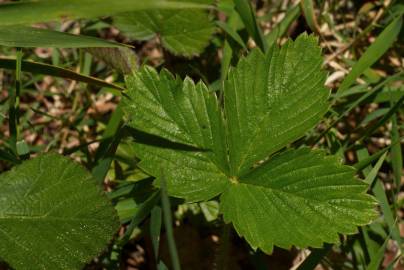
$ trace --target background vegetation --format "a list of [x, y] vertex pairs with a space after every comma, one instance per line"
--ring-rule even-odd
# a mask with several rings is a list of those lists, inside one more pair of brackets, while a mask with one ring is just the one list
[[[395, 0], [376, 1], [325, 0], [311, 1], [264, 1], [220, 0], [213, 3], [217, 8], [207, 10], [164, 10], [116, 12], [113, 5], [89, 18], [87, 10], [81, 10], [81, 14], [60, 20], [57, 11], [32, 20], [20, 8], [14, 17], [11, 10], [0, 9], [0, 84], [2, 91], [0, 95], [0, 171], [7, 171], [21, 159], [27, 159], [43, 152], [55, 151], [73, 158], [85, 166], [104, 188], [118, 213], [121, 225], [119, 232], [110, 248], [88, 265], [87, 269], [163, 269], [162, 260], [170, 267], [171, 229], [174, 236], [182, 269], [404, 269], [402, 260], [403, 212], [402, 168], [403, 162], [401, 145], [403, 132], [404, 60], [403, 4]], [[346, 163], [355, 167], [360, 178], [370, 185], [369, 191], [378, 199], [380, 215], [375, 222], [360, 229], [358, 235], [342, 236], [338, 245], [326, 245], [320, 249], [275, 249], [271, 255], [253, 249], [230, 228], [223, 224], [216, 201], [188, 204], [176, 199], [170, 200], [174, 218], [172, 225], [160, 231], [162, 216], [158, 198], [151, 184], [152, 178], [137, 167], [136, 155], [131, 144], [133, 131], [121, 123], [123, 115], [120, 103], [125, 75], [145, 64], [161, 69], [165, 68], [182, 78], [188, 76], [195, 80], [202, 80], [214, 91], [220, 91], [229, 67], [234, 65], [254, 47], [267, 48], [275, 44], [284, 44], [288, 38], [294, 39], [303, 32], [313, 33], [317, 36], [324, 55], [323, 67], [328, 73], [326, 86], [332, 89], [332, 106], [320, 124], [293, 145], [325, 149], [328, 153], [340, 156]], [[76, 39], [63, 35], [57, 36], [48, 29], [68, 33], [90, 36]], [[12, 25], [16, 23], [33, 23], [39, 31]], [[160, 246], [160, 260], [155, 260], [156, 246]], [[192, 2], [210, 4], [209, 0]], [[9, 107], [17, 109], [17, 117]]]

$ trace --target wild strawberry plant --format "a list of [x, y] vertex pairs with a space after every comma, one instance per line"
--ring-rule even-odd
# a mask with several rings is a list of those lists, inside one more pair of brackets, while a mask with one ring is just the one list
[[225, 222], [233, 224], [238, 234], [246, 239], [252, 247], [271, 252], [274, 245], [285, 248], [295, 245], [301, 247], [320, 247], [325, 242], [334, 243], [338, 241], [338, 233], [348, 234], [355, 233], [358, 226], [368, 224], [375, 216], [375, 201], [366, 192], [368, 186], [355, 177], [355, 169], [341, 164], [338, 158], [327, 155], [324, 151], [305, 148], [284, 150], [288, 145], [301, 137], [318, 123], [328, 108], [329, 90], [324, 87], [326, 73], [321, 70], [322, 56], [315, 37], [303, 34], [294, 41], [289, 41], [280, 48], [274, 47], [264, 54], [256, 48], [230, 72], [224, 86], [224, 106], [202, 81], [195, 84], [189, 77], [183, 81], [164, 70], [159, 73], [152, 68], [145, 66], [127, 78], [127, 97], [124, 107], [130, 127], [157, 137], [161, 144], [138, 140], [134, 145], [137, 156], [141, 159], [139, 166], [148, 173], [155, 176], [157, 186], [162, 175], [166, 178], [169, 195], [182, 198], [189, 202], [204, 201], [220, 196], [220, 209]]

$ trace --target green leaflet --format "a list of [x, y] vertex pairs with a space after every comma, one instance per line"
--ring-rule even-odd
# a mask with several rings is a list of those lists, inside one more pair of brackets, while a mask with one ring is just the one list
[[[151, 174], [159, 176], [161, 172], [160, 167], [165, 169], [165, 176], [168, 182], [168, 190], [170, 195], [186, 198], [191, 201], [196, 201], [208, 199], [217, 195], [222, 191], [228, 183], [226, 175], [227, 167], [223, 120], [216, 97], [210, 93], [204, 84], [200, 82], [196, 85], [187, 77], [183, 83], [180, 79], [175, 80], [167, 71], [163, 71], [160, 75], [153, 69], [149, 67], [143, 67], [140, 71], [127, 79], [129, 101], [124, 99], [124, 109], [130, 119], [129, 125], [135, 128], [160, 137], [176, 144], [170, 144], [177, 151], [159, 146], [167, 142], [160, 139], [148, 140], [148, 144], [136, 144], [135, 149], [142, 160], [140, 166]], [[183, 145], [193, 146], [187, 148]]]
[[288, 248], [293, 245], [301, 247], [309, 246], [314, 247], [322, 247], [323, 242], [335, 243], [339, 241], [338, 233], [352, 234], [356, 232], [356, 226], [368, 224], [371, 219], [375, 216], [373, 211], [374, 203], [370, 196], [365, 194], [367, 185], [354, 178], [355, 169], [341, 165], [337, 158], [332, 156], [326, 156], [323, 152], [304, 149], [290, 150], [275, 156], [271, 160], [240, 179], [240, 184], [231, 185], [221, 196], [221, 208], [226, 222], [232, 222], [239, 234], [244, 236], [254, 249], [258, 247], [265, 251], [270, 252], [274, 243], [279, 247]]
[[194, 84], [188, 77], [183, 81], [163, 70], [159, 75], [153, 68], [143, 67], [127, 79], [128, 99], [124, 100], [124, 107], [130, 126], [138, 130], [135, 145], [136, 152], [141, 161], [139, 166], [159, 180], [163, 169], [170, 195], [192, 201], [208, 200], [220, 194], [220, 208], [226, 222], [232, 223], [239, 234], [245, 237], [252, 247], [271, 252], [273, 245], [287, 248], [293, 245], [301, 247], [311, 246], [320, 247], [323, 242], [338, 242], [338, 233], [355, 233], [357, 226], [368, 224], [375, 215], [373, 198], [366, 194], [366, 184], [357, 180], [351, 167], [342, 165], [336, 158], [319, 151], [312, 151], [306, 148], [277, 153], [290, 143], [301, 137], [318, 123], [328, 108], [329, 91], [324, 87], [325, 73], [321, 70], [322, 56], [315, 37], [303, 34], [295, 42], [290, 41], [280, 48], [274, 46], [265, 54], [255, 49], [231, 71], [225, 83], [224, 96], [224, 109], [219, 105], [215, 94], [210, 92], [203, 83]]
[[94, 257], [100, 254], [112, 238], [119, 226], [118, 218], [114, 209], [106, 197], [87, 171], [79, 165], [64, 157], [57, 154], [46, 154], [25, 162], [15, 167], [9, 172], [0, 174], [0, 257], [16, 269], [80, 269]]
[[312, 36], [301, 35], [295, 42], [289, 41], [280, 49], [275, 46], [264, 56], [258, 49], [254, 51], [246, 58], [241, 60], [235, 69], [230, 71], [228, 78], [225, 84], [225, 108], [227, 119], [230, 166], [232, 175], [240, 176], [247, 172], [253, 165], [274, 153], [300, 137], [319, 122], [329, 106], [327, 99], [330, 92], [324, 88], [325, 72], [321, 71], [322, 58], [320, 48], [318, 48], [316, 39]]
[[[127, 35], [133, 39], [144, 40], [150, 39], [158, 35], [164, 47], [171, 51], [172, 53], [187, 56], [199, 55], [207, 45], [214, 31], [214, 27], [210, 20], [207, 12], [203, 10], [186, 9], [180, 10], [161, 10], [139, 11], [116, 15], [114, 18], [115, 25]], [[194, 0], [190, 2], [205, 4], [211, 4], [212, 0]]]

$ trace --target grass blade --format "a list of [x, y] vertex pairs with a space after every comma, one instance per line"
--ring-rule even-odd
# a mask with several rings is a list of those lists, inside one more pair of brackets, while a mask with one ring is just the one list
[[260, 29], [256, 20], [255, 14], [253, 10], [249, 1], [245, 0], [234, 0], [236, 10], [240, 16], [248, 32], [254, 40], [259, 48], [261, 48], [261, 50], [265, 52], [268, 48], [266, 41], [263, 36], [261, 29]]
[[275, 44], [276, 40], [284, 35], [288, 29], [291, 24], [299, 17], [301, 13], [301, 9], [299, 5], [296, 5], [288, 10], [285, 15], [285, 16], [280, 23], [276, 25], [274, 29], [267, 35], [266, 34], [265, 38], [267, 41], [268, 47], [270, 47], [274, 44]]
[[314, 5], [312, 0], [303, 0], [300, 2], [304, 16], [308, 25], [313, 32], [317, 33], [319, 32], [318, 29], [319, 29], [314, 12]]
[[373, 65], [392, 45], [396, 39], [401, 29], [402, 25], [402, 15], [392, 21], [382, 32], [377, 38], [369, 47], [354, 66], [348, 75], [343, 81], [339, 87], [338, 92], [343, 92], [349, 88], [354, 82], [365, 70]]
[[160, 196], [160, 191], [156, 191], [144, 202], [141, 205], [138, 210], [132, 218], [127, 228], [125, 233], [121, 238], [119, 242], [120, 246], [122, 246], [127, 243], [130, 239], [130, 237], [132, 234], [135, 228], [148, 216], [153, 208], [158, 203]]
[[172, 224], [171, 209], [170, 203], [167, 191], [166, 183], [165, 181], [164, 174], [162, 171], [161, 178], [161, 199], [163, 211], [163, 215], [166, 232], [169, 250], [172, 266], [174, 270], [179, 270], [181, 269], [177, 250], [175, 242]]
[[30, 48], [35, 47], [58, 48], [76, 48], [99, 47], [121, 47], [125, 45], [90, 36], [77, 35], [45, 29], [23, 26], [4, 26], [0, 28], [0, 45], [4, 46]]
[[[400, 135], [397, 120], [397, 114], [393, 114], [391, 118], [392, 123], [391, 138], [391, 160], [393, 171], [395, 185], [396, 189], [396, 193], [400, 190], [402, 171], [402, 166], [403, 162], [402, 151], [400, 141]], [[391, 106], [392, 108], [396, 105], [392, 98], [391, 102]]]
[[404, 96], [398, 100], [396, 104], [390, 108], [388, 112], [377, 122], [366, 130], [365, 133], [356, 141], [361, 141], [369, 136], [381, 126], [387, 122], [395, 113], [400, 107], [402, 102], [404, 101]]
[[14, 165], [20, 164], [21, 162], [15, 155], [6, 149], [5, 150], [1, 149], [0, 150], [0, 160], [7, 161]]
[[[395, 216], [391, 209], [387, 196], [385, 192], [384, 187], [381, 181], [377, 180], [377, 177], [375, 176], [376, 179], [373, 184], [372, 191], [379, 203], [382, 212], [384, 216], [384, 221], [386, 222], [389, 229], [391, 233], [392, 237], [397, 243], [401, 250], [401, 239], [399, 230], [395, 221]], [[358, 159], [360, 161], [365, 159], [369, 157], [368, 150], [366, 149], [361, 149], [357, 151]], [[366, 168], [362, 170], [362, 171], [366, 177], [372, 172], [373, 167], [371, 165]], [[379, 159], [379, 160], [383, 159], [383, 156]]]
[[156, 264], [158, 264], [159, 248], [160, 237], [162, 221], [162, 211], [160, 206], [156, 206], [152, 209], [151, 213], [150, 228], [150, 234], [153, 248], [154, 254], [156, 260]]
[[[338, 118], [333, 121], [315, 140], [315, 142], [317, 142], [333, 127], [346, 116], [354, 109], [363, 102], [372, 96], [376, 95], [383, 90], [383, 87], [389, 83], [402, 79], [402, 72], [399, 72], [387, 78], [369, 91], [364, 92], [364, 93], [361, 97], [356, 99], [349, 105], [347, 109], [342, 112], [338, 117]], [[334, 104], [341, 96], [337, 94], [334, 98]]]
[[42, 22], [46, 22], [64, 19], [93, 18], [95, 17], [112, 15], [123, 12], [153, 9], [165, 9], [206, 8], [209, 6], [200, 4], [180, 1], [152, 0], [143, 1], [125, 0], [116, 1], [94, 0], [44, 0], [40, 1], [25, 1], [1, 4], [0, 7], [0, 25], [24, 25]]
[[[21, 71], [47, 75], [64, 78], [81, 82], [89, 84], [100, 87], [105, 87], [123, 90], [124, 88], [118, 85], [104, 81], [94, 77], [88, 76], [75, 72], [71, 70], [55, 66], [48, 64], [30, 61], [23, 60], [21, 66]], [[16, 68], [16, 59], [0, 58], [0, 68], [8, 69], [13, 70]]]
[[374, 181], [375, 180], [380, 169], [387, 155], [387, 152], [385, 152], [378, 160], [374, 167], [373, 167], [367, 175], [364, 181], [366, 183], [370, 186], [372, 186]]
[[311, 270], [315, 268], [320, 262], [323, 258], [323, 257], [327, 255], [330, 250], [332, 249], [332, 245], [330, 244], [326, 244], [324, 248], [318, 249], [313, 249], [310, 254], [299, 266], [296, 270]]
[[243, 48], [246, 49], [246, 46], [243, 41], [239, 34], [234, 30], [227, 24], [224, 22], [220, 21], [216, 21], [216, 24], [222, 29], [235, 41]]
[[390, 149], [390, 147], [386, 147], [386, 148], [380, 150], [374, 154], [357, 162], [353, 167], [358, 171], [360, 171], [365, 168], [369, 166], [373, 162], [378, 159]]
[[366, 270], [378, 270], [381, 263], [385, 254], [385, 250], [387, 246], [389, 238], [386, 238], [383, 244], [380, 248], [376, 254], [371, 260], [367, 267], [366, 266]]
[[17, 145], [19, 134], [19, 97], [21, 89], [21, 70], [22, 52], [21, 48], [17, 48], [16, 62], [15, 69], [15, 90], [10, 87], [9, 94], [9, 123], [10, 141], [10, 145], [11, 149], [16, 156], [18, 156]]
[[103, 134], [101, 142], [97, 150], [95, 155], [95, 159], [96, 165], [92, 169], [92, 173], [97, 182], [101, 184], [103, 183], [108, 172], [112, 162], [114, 158], [115, 153], [123, 136], [123, 129], [119, 129], [121, 125], [121, 120], [123, 116], [123, 113], [120, 105], [118, 105], [113, 113]]

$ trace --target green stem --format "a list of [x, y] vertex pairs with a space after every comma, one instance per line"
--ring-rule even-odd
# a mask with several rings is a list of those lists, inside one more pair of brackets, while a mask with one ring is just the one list
[[161, 180], [161, 196], [164, 222], [166, 231], [168, 246], [171, 260], [173, 269], [175, 270], [179, 270], [181, 269], [179, 259], [175, 242], [172, 224], [171, 209], [164, 176], [163, 172], [162, 171]]
[[13, 152], [17, 155], [17, 142], [19, 138], [19, 105], [20, 101], [21, 83], [21, 72], [22, 52], [22, 48], [17, 48], [16, 58], [15, 83], [15, 91], [10, 87], [9, 94], [9, 123], [10, 141], [10, 145]]

